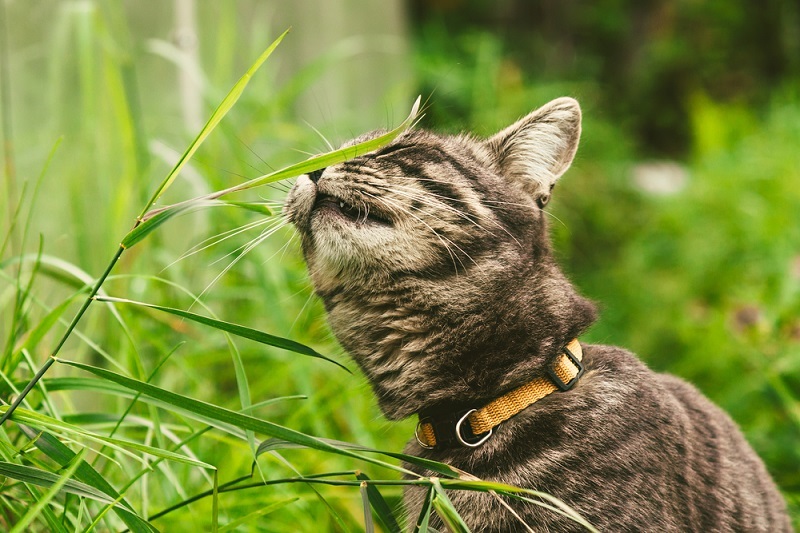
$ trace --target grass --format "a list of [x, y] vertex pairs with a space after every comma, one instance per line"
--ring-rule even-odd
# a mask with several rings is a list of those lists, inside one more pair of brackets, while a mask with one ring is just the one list
[[[103, 2], [61, 3], [44, 27], [50, 38], [20, 40], [30, 44], [13, 54], [3, 83], [13, 86], [14, 106], [2, 108], [9, 148], [5, 178], [0, 260], [0, 397], [19, 400], [19, 408], [0, 430], [0, 529], [65, 530], [258, 530], [268, 523], [270, 531], [396, 529], [402, 488], [399, 450], [413, 433], [413, 420], [391, 425], [382, 419], [363, 377], [346, 373], [317, 354], [351, 368], [326, 327], [320, 303], [313, 298], [293, 235], [274, 214], [288, 185], [278, 180], [354, 155], [346, 151], [311, 160], [293, 149], [316, 154], [324, 144], [312, 127], [299, 126], [290, 106], [317, 71], [305, 71], [302, 80], [278, 83], [282, 46], [266, 61], [267, 39], [237, 40], [237, 20], [223, 13], [207, 36], [213, 51], [204, 56], [206, 131], [188, 131], [174, 95], [176, 66], [151, 53], [119, 7]], [[697, 149], [689, 165], [692, 181], [677, 197], [654, 198], [630, 187], [624, 171], [637, 160], [621, 132], [589, 109], [581, 157], [555, 195], [555, 239], [569, 271], [584, 291], [607, 306], [590, 338], [635, 348], [652, 366], [691, 378], [738, 420], [800, 516], [798, 381], [796, 244], [800, 201], [795, 193], [800, 96], [787, 91], [763, 119], [744, 110], [720, 108], [698, 96], [694, 111]], [[510, 85], [499, 49], [483, 39], [475, 69], [452, 73], [477, 109], [463, 123], [471, 129], [500, 127], [555, 93], [591, 94], [591, 88]], [[515, 492], [511, 487], [462, 480], [444, 465], [429, 464], [441, 477], [410, 481], [428, 486], [428, 507], [459, 527], [443, 488]], [[410, 122], [376, 124], [370, 119], [336, 128], [355, 131]], [[48, 368], [28, 395], [19, 394], [44, 364]], [[540, 493], [522, 495], [569, 513]]]

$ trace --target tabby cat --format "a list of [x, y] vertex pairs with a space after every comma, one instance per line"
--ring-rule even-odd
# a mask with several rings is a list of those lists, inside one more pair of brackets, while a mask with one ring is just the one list
[[[544, 491], [564, 501], [601, 531], [791, 531], [785, 504], [765, 468], [730, 418], [683, 380], [651, 371], [631, 353], [617, 347], [571, 343], [597, 318], [594, 305], [578, 293], [556, 265], [549, 241], [544, 209], [557, 179], [567, 170], [576, 152], [581, 128], [581, 112], [576, 100], [560, 97], [486, 140], [409, 130], [382, 149], [299, 178], [287, 198], [285, 211], [299, 232], [311, 279], [326, 308], [334, 334], [368, 377], [383, 412], [392, 420], [419, 414], [423, 432], [409, 442], [405, 452], [447, 463], [481, 478]], [[475, 531], [581, 531], [578, 523], [537, 505], [481, 493], [454, 490], [449, 496], [466, 523]], [[466, 415], [533, 381], [556, 389], [488, 431], [465, 430]], [[407, 490], [404, 501], [412, 521], [421, 507], [424, 491]], [[559, 378], [551, 369], [563, 358], [577, 374]], [[359, 142], [380, 134], [376, 132], [354, 140]]]

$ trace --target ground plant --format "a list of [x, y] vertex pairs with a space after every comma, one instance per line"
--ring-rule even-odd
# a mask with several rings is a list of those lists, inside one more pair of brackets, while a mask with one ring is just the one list
[[[410, 95], [407, 108], [356, 123], [309, 125], [296, 118], [291, 105], [314, 79], [318, 65], [287, 82], [277, 67], [288, 34], [260, 27], [259, 40], [236, 47], [236, 21], [223, 13], [215, 23], [214, 59], [203, 73], [203, 126], [192, 130], [174, 111], [180, 101], [162, 97], [158, 87], [177, 82], [164, 74], [188, 67], [166, 43], [149, 42], [147, 52], [161, 62], [139, 63], [142, 52], [121, 10], [106, 2], [66, 2], [59, 8], [47, 46], [31, 42], [10, 66], [6, 40], [2, 44], [4, 171], [0, 239], [0, 529], [11, 531], [399, 531], [406, 521], [425, 531], [429, 513], [436, 511], [455, 532], [465, 529], [447, 496], [448, 490], [480, 490], [541, 505], [593, 529], [567, 506], [546, 494], [481, 481], [441, 463], [423, 462], [436, 477], [402, 479], [401, 461], [422, 462], [398, 453], [413, 431], [413, 421], [391, 424], [382, 419], [364, 380], [334, 341], [307, 280], [296, 240], [281, 215], [281, 201], [294, 177], [378, 148], [408, 127], [426, 126], [491, 131], [559, 93], [583, 92], [589, 102], [582, 155], [565, 181], [552, 209], [556, 246], [572, 277], [587, 295], [603, 303], [603, 317], [586, 340], [626, 345], [642, 354], [648, 364], [694, 381], [737, 420], [783, 490], [795, 518], [800, 515], [800, 190], [800, 94], [790, 87], [775, 94], [765, 111], [716, 103], [698, 93], [690, 105], [693, 150], [683, 164], [688, 178], [668, 194], [652, 194], [628, 178], [640, 162], [626, 133], [600, 112], [592, 119], [591, 86], [509, 82], [509, 65], [492, 36], [478, 38], [480, 64], [460, 63], [429, 84], [441, 58], [421, 45], [416, 54], [424, 104]], [[403, 517], [400, 500], [405, 485], [426, 486], [428, 502], [420, 516]], [[335, 149], [356, 128], [385, 128], [382, 137], [345, 149]], [[454, 95], [470, 95], [459, 117], [435, 119]]]

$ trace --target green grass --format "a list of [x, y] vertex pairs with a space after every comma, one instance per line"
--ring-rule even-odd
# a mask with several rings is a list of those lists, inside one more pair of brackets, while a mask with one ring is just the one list
[[[201, 90], [210, 127], [206, 132], [190, 131], [179, 111], [175, 65], [149, 51], [142, 33], [114, 3], [66, 2], [57, 6], [37, 34], [10, 33], [20, 48], [7, 49], [14, 106], [1, 111], [16, 127], [4, 130], [16, 171], [5, 175], [0, 232], [0, 395], [7, 403], [21, 391], [64, 339], [57, 360], [0, 430], [0, 529], [48, 530], [212, 530], [329, 531], [394, 530], [401, 498], [399, 450], [413, 433], [413, 421], [391, 424], [382, 419], [363, 376], [348, 374], [316, 354], [353, 368], [329, 333], [320, 303], [313, 298], [295, 238], [275, 214], [289, 184], [269, 183], [331, 162], [306, 156], [327, 151], [316, 132], [295, 116], [292, 104], [321, 71], [321, 62], [294, 80], [280, 81], [281, 47], [228, 98], [224, 97], [270, 44], [266, 32], [241, 40], [235, 16], [225, 10], [208, 26], [202, 65], [206, 80]], [[695, 153], [689, 164], [690, 184], [675, 197], [650, 197], [630, 186], [626, 170], [637, 160], [623, 132], [591, 108], [592, 85], [527, 84], [511, 76], [498, 48], [488, 39], [477, 40], [477, 61], [442, 71], [428, 124], [447, 129], [464, 126], [486, 134], [561, 92], [585, 97], [586, 127], [579, 160], [558, 188], [553, 209], [556, 244], [568, 269], [583, 291], [604, 303], [603, 317], [589, 339], [633, 347], [652, 366], [690, 378], [737, 419], [800, 516], [800, 401], [798, 230], [798, 159], [800, 95], [789, 91], [774, 98], [773, 109], [761, 116], [746, 110], [718, 107], [699, 96], [694, 104]], [[442, 488], [511, 491], [515, 489], [459, 480], [443, 465], [428, 465], [441, 471], [441, 480], [414, 480], [429, 487], [429, 507], [458, 524]], [[399, 119], [388, 125], [384, 109], [374, 115], [320, 126], [326, 133], [410, 125]], [[467, 117], [437, 116], [446, 99], [464, 96]], [[542, 494], [527, 493], [540, 504], [559, 506]], [[83, 305], [88, 305], [71, 334], [64, 336]], [[87, 297], [108, 269], [96, 300]], [[353, 156], [352, 151], [328, 154], [331, 161]], [[756, 320], [737, 320], [753, 308]], [[241, 183], [258, 188], [228, 191]]]

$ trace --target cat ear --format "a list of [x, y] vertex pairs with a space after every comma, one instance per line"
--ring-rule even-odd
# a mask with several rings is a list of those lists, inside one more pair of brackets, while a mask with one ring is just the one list
[[527, 191], [531, 193], [540, 208], [547, 204], [556, 181], [569, 167], [575, 155], [578, 146], [581, 129], [581, 113], [578, 101], [565, 97], [551, 101], [485, 141], [499, 170], [504, 176], [521, 181]]

